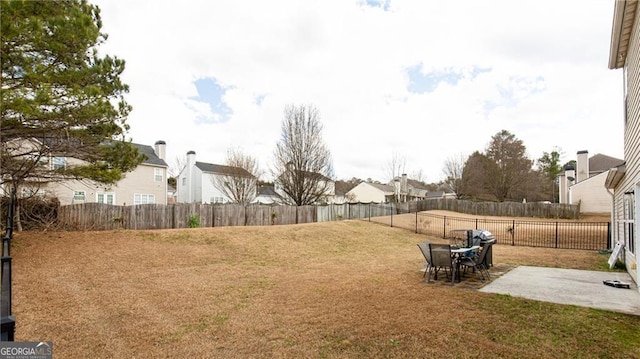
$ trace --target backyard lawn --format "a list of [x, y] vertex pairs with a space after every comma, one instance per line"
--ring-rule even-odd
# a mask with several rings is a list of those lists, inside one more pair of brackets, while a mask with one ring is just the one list
[[[262, 227], [226, 227], [148, 231], [70, 232], [15, 232], [13, 244], [13, 311], [16, 318], [16, 341], [52, 341], [55, 358], [403, 358], [640, 358], [640, 317], [592, 309], [541, 302], [480, 292], [461, 285], [425, 284], [421, 271], [424, 260], [416, 244], [426, 239], [441, 240], [374, 223], [355, 221]], [[587, 251], [514, 247], [498, 244], [493, 247], [493, 261], [496, 266], [530, 265], [603, 270], [609, 256]]]

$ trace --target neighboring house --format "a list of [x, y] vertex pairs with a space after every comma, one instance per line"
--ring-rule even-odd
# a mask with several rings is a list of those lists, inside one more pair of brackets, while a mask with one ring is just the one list
[[[133, 143], [140, 153], [144, 154], [146, 159], [132, 171], [125, 174], [125, 177], [114, 185], [105, 185], [83, 180], [66, 180], [48, 183], [44, 188], [48, 196], [58, 197], [61, 205], [80, 203], [103, 203], [117, 205], [129, 205], [155, 203], [160, 204], [167, 204], [167, 172], [168, 166], [165, 161], [166, 145], [165, 141], [157, 141], [154, 147]], [[52, 166], [70, 164], [75, 162], [74, 158], [55, 157], [52, 161]]]
[[427, 193], [427, 189], [421, 182], [416, 180], [408, 179], [406, 174], [402, 174], [401, 177], [397, 177], [387, 185], [392, 186], [394, 191], [395, 198], [397, 198], [397, 202], [404, 202], [420, 200], [425, 200]]
[[345, 197], [352, 199], [351, 202], [370, 203], [372, 202], [377, 203], [384, 203], [393, 202], [395, 195], [394, 186], [376, 183], [362, 182], [347, 192]]
[[283, 198], [275, 192], [274, 185], [258, 185], [258, 191], [257, 196], [252, 203], [263, 204], [279, 204], [283, 203]]
[[453, 198], [453, 199], [457, 198], [456, 194], [451, 192], [447, 192], [442, 190], [438, 190], [436, 191], [431, 191], [427, 192], [426, 197], [426, 199], [436, 199]]
[[613, 190], [614, 201], [612, 212], [612, 245], [619, 242], [625, 246], [620, 258], [625, 263], [627, 271], [637, 284], [640, 277], [640, 268], [638, 268], [638, 226], [637, 219], [640, 214], [640, 87], [640, 7], [637, 1], [631, 1], [617, 0], [615, 3], [609, 59], [609, 69], [623, 69], [624, 85], [623, 93], [624, 107], [624, 155], [625, 163], [609, 171], [605, 183], [606, 188]]
[[397, 177], [388, 184], [382, 184], [363, 182], [346, 193], [346, 197], [351, 199], [355, 202], [370, 203], [370, 202], [381, 203], [404, 202], [422, 200], [426, 198], [428, 190], [420, 181], [409, 179], [405, 173], [401, 177]]
[[577, 152], [576, 169], [569, 166], [565, 168], [565, 173], [559, 175], [559, 202], [569, 204], [580, 204], [580, 213], [607, 213], [611, 212], [612, 206], [612, 196], [606, 189], [604, 184], [610, 170], [624, 163], [623, 160], [601, 154], [597, 154], [589, 158], [587, 150]]
[[256, 178], [243, 168], [200, 162], [195, 161], [196, 151], [189, 151], [187, 154], [187, 164], [178, 177], [177, 182], [177, 203], [227, 203], [234, 202], [234, 198], [229, 198], [216, 184], [217, 179], [224, 181], [228, 178], [240, 177], [249, 179], [255, 198], [256, 184]]

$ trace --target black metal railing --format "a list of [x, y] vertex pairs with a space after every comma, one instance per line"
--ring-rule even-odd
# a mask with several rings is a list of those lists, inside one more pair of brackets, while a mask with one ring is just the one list
[[380, 217], [369, 216], [368, 220], [392, 226], [411, 230], [417, 233], [432, 235], [448, 239], [463, 236], [464, 230], [473, 229], [480, 229], [490, 231], [497, 240], [497, 243], [515, 246], [524, 246], [569, 249], [592, 250], [610, 250], [610, 222], [586, 222], [570, 221], [530, 220], [467, 218], [417, 212], [412, 213], [407, 209], [390, 204], [378, 205], [373, 204], [370, 212], [378, 212]]
[[15, 325], [15, 318], [12, 314], [12, 259], [10, 253], [11, 242], [13, 229], [13, 223], [15, 191], [12, 191], [9, 202], [7, 213], [7, 224], [5, 236], [3, 238], [1, 265], [2, 263], [1, 275], [0, 311], [1, 334], [0, 340], [5, 341], [14, 341]]

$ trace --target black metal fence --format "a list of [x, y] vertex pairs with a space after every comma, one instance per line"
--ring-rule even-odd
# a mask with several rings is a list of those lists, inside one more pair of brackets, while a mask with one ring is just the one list
[[423, 234], [438, 236], [446, 239], [461, 238], [467, 229], [480, 229], [489, 231], [496, 237], [497, 243], [516, 246], [523, 246], [588, 250], [611, 250], [610, 241], [611, 229], [610, 222], [590, 222], [568, 221], [531, 220], [469, 218], [439, 215], [421, 212], [411, 213], [407, 211], [387, 205], [387, 216], [369, 217], [370, 221], [410, 230]]

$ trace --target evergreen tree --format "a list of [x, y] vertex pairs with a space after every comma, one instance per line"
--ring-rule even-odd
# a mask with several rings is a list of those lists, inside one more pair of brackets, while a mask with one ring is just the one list
[[0, 19], [1, 54], [0, 165], [0, 177], [3, 183], [15, 188], [25, 183], [43, 183], [71, 178], [86, 179], [108, 184], [115, 183], [144, 159], [125, 137], [128, 127], [125, 120], [131, 109], [122, 96], [128, 92], [128, 86], [119, 80], [126, 62], [115, 57], [98, 55], [98, 48], [108, 37], [101, 32], [100, 8], [83, 0], [51, 1], [27, 1], [3, 0]]

